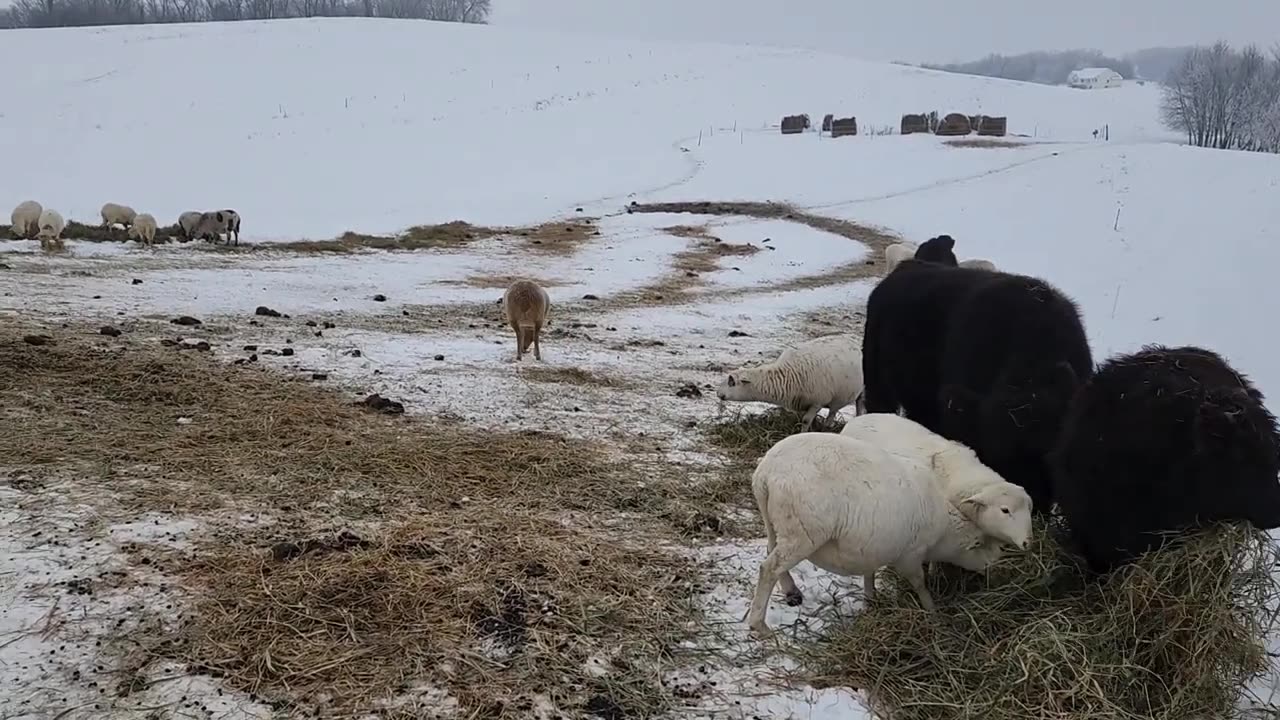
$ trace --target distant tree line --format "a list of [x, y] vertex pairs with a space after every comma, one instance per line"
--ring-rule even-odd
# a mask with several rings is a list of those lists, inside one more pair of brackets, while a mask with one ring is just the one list
[[1087, 67], [1105, 67], [1114, 70], [1127, 79], [1136, 78], [1134, 62], [1125, 59], [1109, 57], [1096, 50], [1067, 50], [1054, 52], [1040, 51], [1008, 56], [997, 54], [991, 54], [979, 60], [965, 63], [938, 65], [922, 65], [926, 68], [951, 72], [1046, 84], [1065, 84], [1071, 71]]
[[0, 28], [28, 28], [252, 20], [303, 17], [374, 17], [478, 23], [487, 22], [490, 11], [491, 0], [15, 0], [10, 8], [0, 8]]
[[1161, 106], [1162, 119], [1170, 128], [1185, 132], [1189, 143], [1202, 147], [1280, 153], [1280, 46], [1269, 57], [1253, 45], [1237, 51], [1223, 41], [1209, 47], [1193, 48], [1165, 80]]

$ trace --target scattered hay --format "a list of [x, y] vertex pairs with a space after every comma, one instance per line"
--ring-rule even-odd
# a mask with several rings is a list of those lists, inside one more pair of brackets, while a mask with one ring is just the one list
[[185, 576], [202, 590], [193, 612], [194, 621], [176, 638], [179, 658], [243, 691], [287, 695], [299, 699], [331, 698], [325, 709], [340, 712], [367, 711], [374, 699], [426, 685], [446, 690], [467, 717], [529, 718], [534, 694], [546, 694], [563, 712], [580, 717], [586, 707], [607, 702], [627, 717], [652, 717], [672, 701], [657, 679], [659, 663], [667, 663], [688, 634], [686, 623], [693, 619], [693, 568], [674, 554], [643, 547], [631, 547], [603, 533], [569, 527], [554, 519], [507, 507], [499, 512], [482, 504], [393, 523], [376, 538], [355, 538], [328, 550], [279, 561], [266, 551], [224, 546], [199, 555]]
[[519, 377], [537, 382], [615, 388], [620, 388], [629, 384], [624, 380], [612, 375], [575, 367], [530, 366], [522, 369]]
[[[126, 661], [138, 673], [157, 660], [176, 660], [285, 707], [309, 708], [349, 716], [427, 685], [443, 689], [458, 703], [461, 717], [528, 718], [534, 694], [547, 695], [567, 716], [581, 716], [588, 707], [614, 707], [627, 718], [653, 715], [674, 701], [658, 677], [696, 627], [694, 566], [661, 548], [665, 538], [714, 526], [702, 498], [721, 488], [688, 488], [679, 473], [644, 475], [632, 463], [611, 459], [600, 446], [541, 433], [482, 430], [452, 422], [373, 412], [336, 392], [248, 366], [225, 366], [205, 356], [92, 335], [89, 327], [48, 331], [54, 342], [33, 347], [21, 339], [41, 329], [0, 321], [0, 464], [35, 480], [75, 474], [74, 501], [92, 504], [103, 519], [133, 519], [148, 511], [183, 514], [251, 511], [272, 523], [199, 538], [194, 553], [151, 549], [166, 561], [147, 564], [175, 574], [192, 599], [179, 626], [153, 620], [128, 633], [139, 654]], [[352, 542], [305, 542], [342, 526], [367, 528]], [[628, 516], [625, 540], [605, 528], [621, 514]]]
[[531, 279], [544, 288], [563, 287], [572, 284], [570, 280], [538, 278], [525, 275], [486, 275], [472, 275], [460, 280], [449, 279], [434, 281], [438, 284], [445, 285], [463, 286], [484, 289], [504, 290], [514, 281], [520, 279]]
[[477, 502], [513, 501], [525, 509], [600, 511], [644, 509], [666, 501], [634, 485], [624, 464], [606, 460], [601, 447], [539, 432], [482, 431], [461, 424], [369, 413], [345, 396], [301, 380], [287, 380], [255, 365], [227, 366], [197, 354], [113, 339], [111, 351], [96, 348], [94, 330], [52, 332], [55, 342], [38, 348], [21, 341], [25, 333], [0, 322], [0, 429], [7, 441], [0, 445], [0, 464], [37, 475], [75, 464], [87, 486], [107, 486], [123, 507], [138, 511], [156, 508], [202, 512], [230, 507], [250, 507], [263, 511], [298, 512], [312, 508], [350, 520], [380, 517], [389, 501], [396, 508], [429, 511], [468, 497]]
[[[752, 465], [777, 442], [800, 431], [802, 415], [775, 406], [761, 413], [749, 413], [739, 410], [727, 419], [707, 426], [704, 431], [708, 436], [712, 444], [733, 456], [749, 459]], [[843, 429], [844, 423], [837, 419], [832, 432], [838, 432]], [[819, 423], [827, 411], [819, 410]]]
[[661, 232], [677, 237], [692, 239], [699, 239], [716, 240], [717, 238], [709, 232], [709, 228], [705, 225], [673, 225], [661, 229]]
[[882, 583], [875, 607], [826, 629], [821, 637], [807, 638], [797, 648], [818, 682], [866, 688], [882, 711], [904, 720], [1061, 718], [1174, 720], [1236, 717], [1240, 687], [1266, 667], [1266, 654], [1259, 641], [1271, 630], [1279, 587], [1272, 574], [1279, 551], [1264, 533], [1229, 525], [1185, 538], [1100, 582], [1087, 580], [1073, 558], [1065, 554], [1050, 531], [1038, 525], [1033, 550], [996, 565], [989, 577], [962, 572], [931, 574], [930, 585], [939, 609], [934, 615], [923, 612], [908, 585], [898, 577]]
[[502, 230], [472, 225], [463, 221], [452, 221], [443, 224], [414, 226], [400, 234], [391, 236], [366, 234], [350, 231], [333, 240], [308, 240], [270, 244], [268, 249], [303, 253], [352, 253], [363, 249], [388, 250], [453, 249], [463, 247], [474, 241], [496, 236]]
[[986, 149], [1009, 148], [1024, 147], [1025, 143], [1013, 141], [1006, 141], [983, 138], [966, 138], [964, 139], [955, 139], [944, 141], [944, 145], [957, 148], [971, 148]]

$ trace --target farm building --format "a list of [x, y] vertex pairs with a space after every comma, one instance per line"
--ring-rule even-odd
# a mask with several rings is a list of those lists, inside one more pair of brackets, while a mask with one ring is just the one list
[[1068, 80], [1068, 85], [1075, 88], [1086, 89], [1094, 89], [1118, 87], [1122, 84], [1123, 77], [1117, 72], [1108, 68], [1083, 68], [1070, 73]]

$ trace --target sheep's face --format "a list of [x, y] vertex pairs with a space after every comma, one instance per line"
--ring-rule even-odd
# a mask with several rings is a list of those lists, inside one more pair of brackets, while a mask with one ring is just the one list
[[1001, 542], [988, 538], [980, 536], [970, 541], [948, 543], [930, 558], [944, 562], [975, 572], [983, 572], [1000, 559], [1004, 553]]
[[927, 262], [953, 267], [958, 266], [958, 260], [953, 251], [955, 240], [948, 235], [940, 235], [921, 244], [914, 254], [915, 259]]
[[717, 387], [717, 397], [722, 401], [748, 401], [753, 399], [754, 393], [753, 384], [756, 378], [752, 369], [742, 368], [729, 374], [725, 380]]
[[[988, 485], [976, 494], [965, 499], [958, 506], [965, 518], [973, 522], [985, 535], [1022, 550], [1026, 550], [1030, 544], [1032, 528], [1032, 502], [1030, 497], [1021, 487], [1002, 481], [998, 483]], [[988, 471], [995, 479], [1000, 477], [993, 472]]]

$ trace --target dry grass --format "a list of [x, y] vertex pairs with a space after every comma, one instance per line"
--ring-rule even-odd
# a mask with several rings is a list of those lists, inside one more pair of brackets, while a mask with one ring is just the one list
[[[108, 228], [101, 225], [88, 225], [69, 219], [61, 236], [65, 240], [71, 240], [101, 242], [137, 242], [128, 237], [128, 231], [122, 228]], [[154, 244], [164, 244], [174, 241], [180, 233], [178, 226], [174, 225], [157, 228]], [[0, 224], [0, 239], [9, 239], [13, 238], [11, 226]], [[34, 234], [28, 239], [34, 238]]]
[[472, 275], [460, 280], [447, 279], [435, 281], [436, 284], [461, 286], [485, 289], [505, 290], [513, 282], [519, 279], [531, 279], [544, 288], [563, 287], [573, 283], [567, 280], [539, 278], [523, 275]]
[[532, 227], [518, 228], [488, 227], [472, 225], [461, 220], [435, 225], [415, 226], [398, 235], [388, 236], [349, 232], [334, 240], [276, 243], [266, 246], [270, 249], [304, 253], [352, 253], [363, 249], [390, 250], [453, 249], [464, 247], [475, 241], [504, 236], [520, 237], [528, 245], [543, 252], [564, 255], [571, 254], [582, 244], [601, 233], [589, 217], [570, 221], [555, 221]]
[[1272, 573], [1279, 551], [1263, 532], [1226, 526], [1189, 537], [1099, 581], [1089, 580], [1055, 541], [1056, 534], [1038, 526], [1033, 551], [997, 565], [988, 577], [959, 571], [933, 574], [930, 581], [939, 612], [926, 614], [905, 582], [884, 572], [876, 605], [796, 647], [818, 682], [867, 688], [877, 708], [901, 720], [1084, 718], [1091, 720], [1175, 720], [1236, 717], [1239, 689], [1266, 665], [1266, 654], [1259, 641], [1273, 626], [1273, 611], [1280, 589]]
[[[734, 457], [749, 460], [754, 468], [754, 463], [777, 442], [800, 431], [802, 415], [780, 408], [771, 408], [761, 413], [749, 413], [738, 411], [726, 419], [707, 426], [704, 431], [713, 445]], [[838, 432], [843, 429], [844, 423], [837, 420], [831, 432]], [[826, 410], [819, 410], [819, 423], [825, 418]]]
[[579, 386], [592, 387], [622, 388], [629, 384], [624, 380], [609, 374], [573, 367], [557, 367], [535, 365], [521, 369], [520, 377], [537, 382], [575, 385]]
[[1024, 146], [1026, 144], [1021, 142], [977, 137], [979, 138], [970, 138], [947, 140], [943, 144], [951, 147], [960, 148], [993, 149], [1004, 148], [1012, 148]]
[[[0, 464], [33, 478], [76, 474], [75, 499], [96, 505], [102, 518], [132, 518], [143, 512], [251, 511], [275, 521], [265, 528], [204, 538], [194, 554], [168, 566], [193, 598], [185, 623], [170, 634], [133, 636], [143, 649], [135, 668], [153, 659], [176, 659], [224, 677], [231, 686], [283, 703], [346, 714], [425, 683], [447, 690], [460, 704], [463, 717], [527, 718], [533, 693], [547, 694], [571, 717], [591, 707], [638, 718], [660, 712], [672, 699], [656, 678], [698, 618], [691, 606], [695, 568], [659, 549], [664, 537], [707, 531], [706, 510], [721, 486], [693, 487], [675, 472], [650, 479], [631, 463], [610, 459], [600, 446], [536, 432], [485, 431], [450, 422], [376, 414], [319, 385], [285, 380], [257, 368], [220, 365], [205, 355], [89, 335], [86, 329], [43, 330], [0, 321]], [[602, 528], [622, 514], [633, 545]], [[365, 537], [313, 542], [354, 524]], [[54, 336], [51, 344], [31, 346], [20, 337], [38, 333]], [[586, 664], [589, 657], [603, 658], [607, 672], [598, 677]]]
[[[622, 299], [633, 304], [653, 305], [674, 304], [708, 298], [722, 299], [749, 296], [753, 294], [783, 292], [839, 285], [882, 274], [884, 248], [901, 239], [888, 232], [846, 220], [822, 216], [780, 203], [695, 201], [630, 205], [631, 212], [648, 213], [682, 213], [786, 220], [863, 243], [869, 250], [866, 259], [849, 262], [815, 274], [796, 277], [780, 283], [751, 286], [695, 295], [682, 292], [685, 287], [678, 277], [660, 287], [648, 288], [643, 292]], [[697, 231], [696, 226], [674, 226]], [[729, 247], [749, 247], [758, 250], [755, 246], [730, 245]]]

